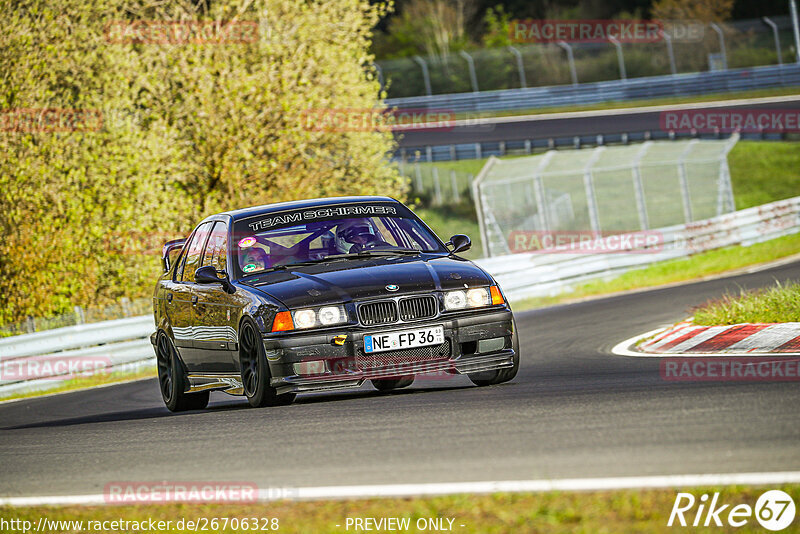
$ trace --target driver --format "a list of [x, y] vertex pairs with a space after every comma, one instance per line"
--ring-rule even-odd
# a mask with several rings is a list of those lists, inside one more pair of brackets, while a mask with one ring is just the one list
[[260, 271], [266, 269], [269, 263], [267, 254], [262, 248], [253, 247], [245, 250], [243, 254], [241, 262], [242, 270], [246, 273]]
[[340, 253], [356, 253], [361, 251], [370, 246], [374, 246], [382, 242], [375, 234], [375, 230], [367, 219], [359, 218], [355, 218], [347, 221], [339, 225], [336, 232], [336, 247]]

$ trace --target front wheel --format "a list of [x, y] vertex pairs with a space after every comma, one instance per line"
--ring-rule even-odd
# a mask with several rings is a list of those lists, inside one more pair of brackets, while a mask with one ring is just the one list
[[158, 334], [156, 345], [156, 351], [159, 385], [163, 400], [167, 408], [173, 412], [204, 409], [209, 401], [209, 391], [190, 393], [185, 392], [187, 380], [186, 375], [179, 360], [175, 349], [167, 335], [163, 331]]
[[374, 379], [371, 380], [373, 386], [378, 390], [383, 392], [410, 386], [414, 380], [414, 375], [405, 376], [396, 378]]
[[239, 349], [242, 383], [245, 395], [252, 407], [260, 407], [286, 405], [291, 404], [294, 400], [296, 395], [292, 393], [278, 395], [276, 389], [269, 384], [271, 376], [265, 354], [263, 343], [256, 327], [251, 320], [244, 320], [239, 335]]
[[485, 371], [469, 374], [468, 376], [475, 385], [480, 386], [494, 385], [510, 381], [515, 377], [519, 369], [520, 355], [519, 342], [517, 328], [514, 320], [512, 318], [512, 347], [514, 351], [514, 355], [512, 360], [513, 364], [512, 367], [489, 371]]

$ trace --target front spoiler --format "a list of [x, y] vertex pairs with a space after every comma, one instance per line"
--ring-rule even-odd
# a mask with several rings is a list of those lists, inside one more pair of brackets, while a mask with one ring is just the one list
[[508, 368], [513, 366], [514, 351], [510, 349], [505, 349], [495, 353], [483, 354], [471, 356], [463, 356], [455, 360], [446, 360], [408, 364], [400, 364], [384, 369], [379, 368], [362, 371], [355, 371], [346, 375], [325, 375], [317, 377], [301, 377], [295, 376], [273, 379], [270, 384], [276, 388], [279, 394], [292, 392], [296, 393], [317, 392], [356, 388], [362, 386], [366, 380], [384, 378], [390, 378], [408, 375], [420, 375], [438, 373], [446, 375], [469, 374], [482, 371], [487, 371]]
[[[408, 362], [394, 362], [385, 366], [362, 368], [346, 365], [333, 368], [327, 364], [352, 358], [363, 346], [363, 334], [377, 329], [360, 327], [334, 328], [326, 332], [313, 332], [264, 337], [264, 345], [271, 376], [270, 385], [276, 389], [278, 394], [319, 392], [359, 388], [368, 380], [417, 375], [443, 379], [458, 375], [464, 375], [513, 367], [515, 354], [510, 341], [513, 334], [513, 316], [509, 308], [493, 308], [484, 312], [442, 316], [427, 321], [383, 327], [379, 330], [401, 329], [441, 324], [450, 346], [450, 354], [437, 359]], [[189, 374], [190, 391], [220, 390], [233, 395], [242, 394], [241, 379], [238, 375], [195, 375]], [[326, 370], [323, 374], [302, 375], [294, 372], [294, 363], [326, 359]], [[476, 343], [502, 337], [507, 340], [503, 347], [493, 347], [483, 352], [475, 349]], [[346, 333], [347, 341], [342, 344], [334, 342], [335, 338]], [[461, 351], [464, 346], [473, 346], [473, 351]]]

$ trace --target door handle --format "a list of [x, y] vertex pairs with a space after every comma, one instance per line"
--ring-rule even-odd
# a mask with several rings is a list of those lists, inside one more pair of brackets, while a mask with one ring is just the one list
[[193, 305], [196, 305], [198, 301], [198, 297], [195, 295], [194, 294], [191, 298], [191, 301]]
[[171, 293], [167, 293], [166, 298], [167, 302], [170, 303], [172, 302], [173, 298], [173, 294]]

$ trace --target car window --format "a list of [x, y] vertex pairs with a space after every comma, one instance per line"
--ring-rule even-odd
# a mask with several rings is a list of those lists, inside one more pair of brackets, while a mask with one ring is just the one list
[[[390, 251], [394, 249], [411, 249], [423, 252], [441, 252], [445, 251], [439, 240], [406, 208], [395, 204], [377, 205], [339, 206], [292, 212], [281, 212], [238, 221], [234, 225], [234, 240], [231, 253], [235, 255], [234, 268], [236, 277], [262, 272], [279, 266], [311, 261], [320, 261], [329, 256], [353, 254], [371, 251]], [[356, 216], [342, 217], [339, 213], [352, 213]], [[381, 215], [365, 216], [369, 210]]]
[[216, 269], [221, 271], [226, 269], [227, 248], [227, 225], [222, 222], [216, 222], [209, 237], [201, 263], [201, 266], [212, 266]]
[[200, 257], [211, 227], [211, 221], [201, 225], [195, 232], [190, 242], [187, 247], [187, 251], [180, 269], [180, 280], [187, 282], [193, 282], [195, 272], [200, 265]]

